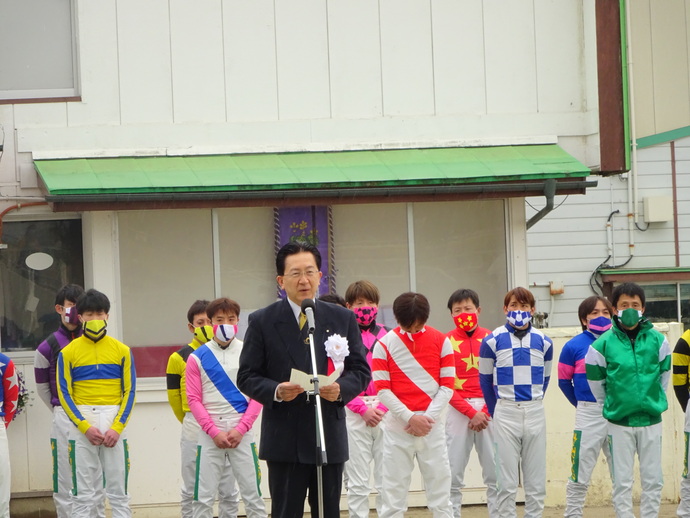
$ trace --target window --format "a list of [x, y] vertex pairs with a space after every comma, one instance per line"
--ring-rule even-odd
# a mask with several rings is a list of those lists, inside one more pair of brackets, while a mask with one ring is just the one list
[[78, 72], [73, 4], [71, 0], [0, 0], [0, 88], [0, 102], [27, 99], [56, 98], [62, 99], [78, 96]]
[[668, 284], [642, 285], [645, 291], [646, 300], [645, 305], [645, 315], [653, 322], [682, 322], [687, 330], [690, 326], [690, 283], [670, 283]]
[[56, 292], [66, 283], [84, 284], [81, 221], [77, 219], [39, 221], [3, 222], [2, 238], [7, 247], [0, 249], [0, 347], [2, 351], [23, 351], [32, 350], [59, 326], [59, 316], [54, 310]]

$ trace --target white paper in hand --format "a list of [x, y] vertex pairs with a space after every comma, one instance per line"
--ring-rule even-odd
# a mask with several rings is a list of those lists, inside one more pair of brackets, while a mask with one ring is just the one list
[[[312, 375], [306, 373], [297, 369], [291, 368], [290, 383], [298, 384], [306, 391], [313, 391]], [[336, 369], [330, 376], [318, 375], [318, 379], [320, 388], [330, 385], [336, 381], [342, 372], [342, 369]]]

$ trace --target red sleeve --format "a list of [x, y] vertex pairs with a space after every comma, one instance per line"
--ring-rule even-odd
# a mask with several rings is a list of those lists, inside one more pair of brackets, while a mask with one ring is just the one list
[[6, 427], [8, 427], [14, 417], [17, 410], [17, 405], [19, 390], [17, 374], [14, 363], [10, 360], [6, 367], [3, 378], [3, 403], [4, 419]]
[[477, 412], [472, 405], [467, 402], [465, 398], [460, 395], [457, 390], [454, 390], [450, 401], [450, 405], [455, 409], [470, 419], [474, 417]]

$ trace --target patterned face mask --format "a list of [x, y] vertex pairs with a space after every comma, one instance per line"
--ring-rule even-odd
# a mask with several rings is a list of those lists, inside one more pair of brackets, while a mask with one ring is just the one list
[[532, 316], [530, 312], [526, 311], [510, 311], [506, 316], [508, 321], [513, 327], [518, 328], [522, 328], [529, 324], [531, 320]]
[[75, 325], [78, 326], [79, 324], [79, 319], [77, 311], [76, 306], [71, 306], [73, 307], [68, 307], [64, 309], [63, 320], [65, 324]]
[[222, 343], [230, 342], [236, 335], [238, 327], [237, 325], [229, 324], [222, 324], [220, 325], [214, 325], [213, 327], [214, 337], [217, 342]]
[[196, 327], [194, 331], [194, 337], [199, 344], [204, 344], [210, 341], [213, 337], [213, 327], [210, 325], [203, 325], [205, 326]]
[[363, 327], [366, 327], [372, 324], [375, 320], [377, 316], [378, 311], [378, 307], [368, 306], [364, 306], [360, 307], [355, 307], [351, 309], [355, 314], [358, 324]]
[[84, 335], [91, 340], [95, 342], [99, 341], [106, 336], [107, 330], [107, 321], [103, 320], [91, 320], [83, 323], [83, 327]]
[[478, 323], [477, 313], [461, 313], [453, 318], [454, 321], [457, 327], [458, 328], [464, 331], [470, 331], [476, 327]]
[[599, 336], [609, 329], [612, 325], [612, 320], [604, 316], [600, 316], [590, 320], [587, 325], [589, 331], [594, 335]]

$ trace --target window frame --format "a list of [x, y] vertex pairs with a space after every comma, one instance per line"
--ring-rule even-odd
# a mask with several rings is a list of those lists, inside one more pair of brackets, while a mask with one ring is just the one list
[[79, 46], [79, 38], [76, 8], [76, 0], [66, 0], [69, 2], [70, 32], [72, 63], [72, 74], [73, 88], [67, 88], [23, 89], [11, 90], [6, 90], [0, 89], [0, 105], [13, 104], [45, 103], [68, 102], [81, 102], [80, 75]]

